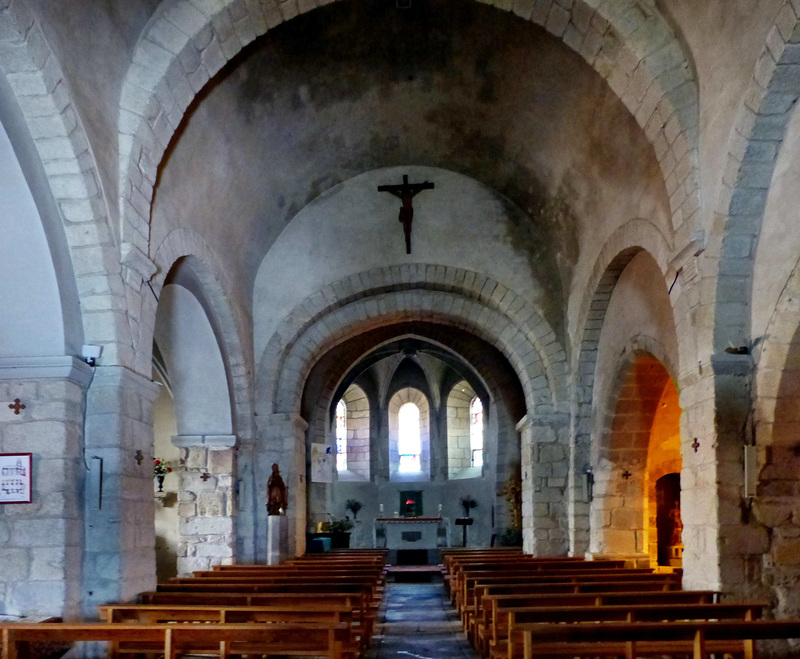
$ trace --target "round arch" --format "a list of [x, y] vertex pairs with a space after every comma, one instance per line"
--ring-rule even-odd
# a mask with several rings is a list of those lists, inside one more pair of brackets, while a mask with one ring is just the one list
[[153, 295], [146, 296], [143, 302], [143, 314], [137, 352], [138, 368], [144, 369], [152, 360], [152, 343], [158, 298], [168, 276], [177, 262], [184, 260], [200, 287], [199, 298], [207, 308], [207, 314], [211, 320], [225, 361], [234, 412], [234, 432], [241, 441], [250, 441], [254, 437], [252, 381], [248, 364], [252, 363], [252, 355], [245, 350], [239, 322], [228, 302], [225, 281], [213, 252], [198, 235], [186, 229], [179, 229], [170, 233], [156, 250], [154, 260], [158, 267], [158, 273], [152, 281]]
[[[43, 220], [50, 223], [48, 239], [58, 265], [64, 272], [60, 282], [63, 306], [69, 307], [75, 297], [81, 302], [74, 311], [65, 311], [72, 338], [70, 351], [81, 348], [76, 335], [84, 342], [103, 346], [102, 364], [131, 366], [133, 359], [130, 319], [118, 310], [125, 305], [124, 283], [120, 277], [120, 260], [94, 160], [64, 79], [64, 74], [39, 25], [23, 0], [19, 0], [0, 11], [0, 71], [4, 79], [0, 83], [0, 113], [17, 125], [24, 125], [32, 143], [32, 149], [25, 147], [21, 150], [31, 165], [26, 172]], [[129, 265], [143, 274], [152, 271], [145, 262], [129, 259]], [[57, 242], [64, 240], [63, 256]], [[55, 218], [59, 219], [61, 227], [56, 230]]]
[[[404, 265], [358, 273], [327, 287], [299, 304], [273, 334], [258, 362], [257, 385], [262, 414], [298, 411], [303, 382], [315, 358], [329, 346], [368, 329], [385, 323], [419, 319], [438, 319], [443, 323], [469, 329], [505, 354], [522, 382], [529, 410], [537, 403], [544, 414], [566, 413], [566, 358], [563, 348], [546, 322], [529, 303], [504, 286], [481, 274], [456, 268], [430, 265]], [[423, 295], [406, 295], [407, 291], [421, 291]]]
[[[660, 406], [665, 399], [665, 391], [677, 403], [673, 377], [670, 373], [667, 351], [653, 337], [639, 336], [630, 341], [618, 362], [617, 375], [605, 401], [597, 407], [597, 421], [598, 435], [592, 445], [592, 459], [594, 483], [590, 517], [591, 521], [589, 551], [596, 555], [629, 556], [645, 565], [651, 563], [651, 513], [649, 509], [653, 504], [651, 493], [655, 486], [650, 481], [653, 459], [653, 433]], [[673, 451], [680, 443], [672, 427]], [[674, 468], [673, 461], [662, 466]]]
[[792, 114], [800, 97], [800, 82], [795, 74], [796, 60], [793, 47], [786, 47], [800, 39], [800, 18], [793, 3], [785, 2], [778, 15], [756, 64], [750, 86], [744, 96], [728, 146], [727, 160], [716, 210], [723, 220], [712, 225], [707, 247], [709, 265], [706, 277], [714, 279], [712, 299], [707, 303], [711, 308], [708, 342], [703, 348], [704, 355], [720, 352], [730, 345], [737, 346], [750, 345], [750, 313], [741, 311], [742, 307], [750, 309], [754, 260], [773, 174]]
[[[570, 499], [571, 515], [570, 546], [573, 553], [582, 554], [589, 545], [589, 507], [579, 492], [580, 474], [591, 464], [590, 454], [593, 413], [596, 405], [594, 383], [601, 332], [613, 291], [623, 271], [638, 254], [645, 252], [653, 258], [661, 272], [665, 273], [669, 266], [670, 244], [656, 226], [645, 220], [638, 219], [627, 222], [615, 231], [600, 251], [587, 284], [583, 298], [574, 298], [580, 306], [569, 316], [576, 319], [570, 329], [570, 335], [578, 345], [574, 351], [572, 371], [576, 374], [572, 387], [573, 405], [570, 460]], [[676, 324], [679, 333], [679, 354], [692, 351], [684, 348], [690, 338], [683, 324]], [[679, 364], [665, 357], [663, 361], [668, 364], [673, 375], [680, 371]], [[675, 314], [677, 304], [671, 300]], [[576, 308], [571, 304], [570, 312]]]
[[[122, 90], [120, 107], [120, 208], [123, 242], [132, 242], [137, 234], [149, 235], [150, 210], [159, 164], [189, 105], [210, 79], [248, 43], [298, 14], [316, 9], [315, 3], [280, 3], [270, 0], [249, 3], [165, 0], [140, 38]], [[654, 147], [668, 188], [674, 228], [690, 236], [699, 211], [697, 161], [698, 139], [698, 94], [693, 65], [666, 21], [654, 7], [646, 8], [632, 0], [597, 6], [583, 0], [576, 1], [569, 10], [554, 2], [515, 5], [515, 14], [542, 27], [584, 58], [606, 81], [643, 128]]]

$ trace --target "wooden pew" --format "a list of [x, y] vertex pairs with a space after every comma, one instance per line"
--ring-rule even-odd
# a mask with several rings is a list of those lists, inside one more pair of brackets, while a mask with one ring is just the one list
[[582, 606], [627, 605], [646, 604], [702, 604], [713, 603], [719, 594], [715, 591], [658, 591], [654, 592], [626, 590], [622, 592], [577, 593], [546, 593], [498, 595], [487, 595], [483, 597], [482, 611], [486, 617], [476, 627], [476, 643], [480, 648], [489, 649], [508, 636], [508, 611], [511, 609], [533, 607]]
[[525, 625], [547, 623], [573, 623], [571, 624], [622, 622], [655, 622], [685, 620], [737, 620], [748, 621], [760, 618], [765, 602], [746, 602], [742, 603], [679, 604], [649, 604], [565, 607], [523, 608], [509, 609], [509, 632], [507, 640], [500, 640], [491, 650], [491, 656], [497, 659], [520, 659], [523, 654], [523, 636], [521, 630]]
[[18, 659], [23, 656], [25, 644], [43, 640], [67, 643], [90, 641], [110, 642], [120, 648], [120, 653], [156, 653], [167, 659], [174, 659], [188, 653], [212, 654], [224, 659], [233, 654], [251, 654], [297, 656], [323, 656], [332, 659], [346, 659], [351, 655], [343, 649], [349, 627], [344, 623], [299, 623], [218, 625], [214, 624], [192, 625], [137, 625], [94, 623], [69, 624], [59, 623], [47, 623], [32, 625], [0, 623], [0, 634], [2, 638], [2, 659]]
[[384, 577], [383, 569], [376, 570], [372, 568], [353, 568], [339, 569], [332, 568], [286, 568], [279, 570], [264, 571], [260, 570], [230, 571], [195, 571], [193, 577], [174, 577], [169, 579], [169, 583], [187, 583], [195, 579], [214, 582], [259, 579], [263, 580], [280, 577], [293, 577], [300, 576], [307, 578], [314, 576], [318, 578], [326, 578], [333, 577], [346, 578], [351, 577], [355, 578], [370, 577], [380, 582]]
[[473, 602], [475, 585], [479, 583], [489, 584], [518, 583], [574, 583], [583, 581], [634, 580], [657, 580], [672, 581], [680, 583], [680, 577], [676, 575], [655, 574], [650, 568], [628, 568], [620, 569], [609, 569], [566, 571], [561, 570], [552, 572], [544, 571], [511, 570], [507, 571], [481, 571], [465, 573], [462, 579], [462, 586], [455, 591], [453, 600], [457, 610]]
[[545, 560], [521, 559], [507, 563], [503, 562], [462, 564], [454, 564], [449, 583], [451, 594], [451, 601], [455, 601], [456, 597], [455, 593], [462, 592], [465, 586], [465, 581], [468, 576], [479, 572], [485, 574], [494, 573], [529, 573], [540, 572], [544, 573], [571, 572], [595, 572], [599, 570], [624, 569], [624, 561], [571, 561], [561, 562], [553, 560]]
[[[312, 607], [323, 601], [331, 605], [339, 604], [352, 610], [356, 625], [363, 631], [359, 635], [365, 638], [367, 645], [372, 636], [378, 604], [372, 600], [368, 592], [359, 588], [348, 589], [336, 586], [308, 587], [295, 587], [294, 592], [287, 592], [279, 585], [269, 592], [265, 586], [261, 592], [253, 593], [219, 592], [168, 592], [154, 591], [139, 593], [139, 604], [177, 606], [192, 605], [251, 606], [290, 606], [297, 610]], [[303, 589], [307, 592], [297, 592]]]
[[686, 654], [695, 659], [707, 659], [710, 654], [734, 654], [750, 659], [757, 658], [755, 641], [763, 639], [787, 639], [800, 637], [800, 619], [781, 620], [727, 621], [685, 621], [650, 623], [556, 624], [529, 623], [517, 625], [523, 637], [523, 658], [530, 659], [537, 657], [594, 657], [623, 656], [628, 659], [663, 654]]
[[518, 595], [523, 596], [539, 594], [567, 594], [620, 593], [637, 592], [641, 593], [673, 591], [680, 591], [681, 584], [673, 580], [628, 581], [606, 580], [602, 581], [579, 581], [575, 583], [554, 583], [480, 584], [476, 590], [474, 608], [465, 612], [463, 623], [466, 632], [471, 640], [477, 636], [479, 626], [486, 627], [492, 614], [490, 602], [493, 596], [505, 596]]
[[[320, 601], [305, 602], [301, 607], [289, 600], [279, 604], [268, 606], [183, 605], [162, 605], [116, 604], [99, 606], [101, 617], [106, 623], [131, 624], [189, 623], [198, 622], [223, 624], [304, 622], [309, 623], [348, 623], [351, 634], [342, 647], [345, 652], [355, 653], [365, 650], [369, 640], [361, 627], [357, 624], [352, 606], [345, 603]], [[120, 648], [112, 647], [112, 654]]]

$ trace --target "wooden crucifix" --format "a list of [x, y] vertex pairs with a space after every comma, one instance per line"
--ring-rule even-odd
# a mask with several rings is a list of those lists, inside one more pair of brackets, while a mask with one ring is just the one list
[[396, 185], [381, 185], [377, 187], [378, 191], [383, 191], [388, 192], [402, 200], [402, 204], [399, 214], [399, 220], [403, 225], [405, 237], [406, 249], [406, 254], [411, 254], [411, 236], [413, 213], [412, 199], [420, 192], [427, 189], [434, 189], [434, 183], [426, 181], [419, 183], [415, 183], [409, 184], [407, 175], [403, 175], [403, 183]]

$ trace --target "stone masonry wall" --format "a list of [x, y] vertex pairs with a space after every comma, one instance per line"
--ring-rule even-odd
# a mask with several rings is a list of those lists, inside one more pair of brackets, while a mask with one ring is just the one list
[[470, 405], [475, 393], [465, 380], [454, 386], [447, 398], [447, 441], [448, 475], [451, 479], [462, 470], [471, 467], [470, 422]]
[[234, 475], [236, 471], [236, 453], [233, 447], [217, 447], [194, 446], [181, 448], [181, 466], [179, 470], [179, 488], [178, 511], [179, 521], [178, 572], [180, 576], [190, 576], [193, 570], [209, 570], [214, 564], [232, 564], [235, 545], [234, 528], [236, 509], [234, 490]]
[[[86, 471], [83, 460], [82, 431], [85, 396], [83, 385], [65, 378], [0, 380], [0, 453], [32, 453], [32, 502], [28, 504], [0, 504], [0, 612], [15, 615], [56, 615], [70, 618], [79, 616], [81, 590], [82, 514], [81, 496]], [[8, 406], [17, 398], [26, 406], [17, 416]]]
[[370, 411], [368, 398], [362, 389], [355, 385], [351, 385], [347, 390], [343, 398], [347, 407], [347, 469], [352, 472], [366, 479], [370, 478]]
[[88, 392], [85, 431], [86, 460], [90, 469], [83, 493], [86, 507], [83, 600], [84, 616], [97, 617], [97, 605], [106, 602], [132, 600], [140, 591], [153, 589], [156, 581], [152, 451], [153, 447], [152, 403], [158, 392], [158, 387], [150, 380], [123, 367], [113, 366], [96, 367], [94, 378]]

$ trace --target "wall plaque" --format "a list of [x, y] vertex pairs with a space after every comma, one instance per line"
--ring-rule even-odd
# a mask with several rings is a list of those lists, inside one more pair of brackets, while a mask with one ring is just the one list
[[0, 454], [0, 504], [25, 503], [31, 503], [32, 499], [31, 477], [32, 453], [10, 453], [8, 454]]

